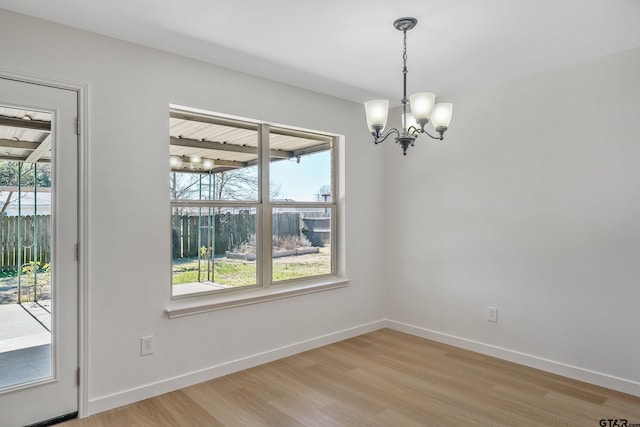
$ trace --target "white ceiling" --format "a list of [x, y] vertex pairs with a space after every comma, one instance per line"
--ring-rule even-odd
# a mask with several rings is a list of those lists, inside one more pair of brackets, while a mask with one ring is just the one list
[[419, 20], [416, 28], [408, 32], [408, 92], [429, 91], [444, 95], [463, 91], [553, 67], [640, 46], [640, 0], [316, 0], [46, 0], [0, 0], [2, 8], [194, 58], [320, 92], [360, 102], [373, 97], [385, 97], [398, 104], [402, 89], [402, 33], [393, 28], [392, 23], [397, 17], [412, 16]]

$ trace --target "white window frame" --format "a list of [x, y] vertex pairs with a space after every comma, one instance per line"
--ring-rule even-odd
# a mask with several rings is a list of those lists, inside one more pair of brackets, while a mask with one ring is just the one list
[[[208, 291], [181, 295], [173, 295], [173, 283], [170, 275], [170, 303], [165, 312], [171, 318], [240, 306], [338, 288], [346, 286], [349, 282], [344, 273], [344, 220], [343, 216], [344, 188], [340, 179], [343, 175], [343, 167], [340, 154], [343, 150], [344, 136], [258, 121], [171, 105], [171, 113], [193, 113], [227, 125], [238, 123], [257, 127], [258, 135], [258, 199], [254, 201], [202, 200], [192, 201], [170, 200], [170, 211], [179, 206], [200, 207], [239, 207], [256, 208], [257, 221], [256, 244], [257, 248], [256, 275], [256, 284], [242, 287]], [[296, 208], [314, 207], [331, 209], [331, 273], [327, 274], [272, 282], [272, 233], [273, 209], [285, 207]], [[272, 133], [315, 139], [331, 143], [331, 176], [332, 196], [331, 201], [304, 202], [270, 201], [270, 149], [269, 138]], [[173, 259], [171, 254], [170, 273], [172, 274]]]

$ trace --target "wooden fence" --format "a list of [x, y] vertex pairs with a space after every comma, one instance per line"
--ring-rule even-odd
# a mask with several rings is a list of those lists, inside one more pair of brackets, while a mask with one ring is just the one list
[[[32, 261], [44, 264], [50, 262], [51, 256], [51, 215], [39, 215], [37, 216], [24, 216], [20, 217], [12, 216], [5, 216], [1, 218], [0, 237], [0, 271], [4, 272], [13, 271], [19, 271], [22, 265], [27, 264]], [[20, 242], [18, 239], [18, 234], [20, 234]]]
[[303, 233], [313, 246], [317, 246], [320, 247], [330, 245], [331, 240], [331, 218], [325, 214], [322, 216], [308, 216], [303, 219]]
[[[243, 243], [255, 241], [256, 229], [256, 214], [239, 214], [221, 213], [210, 216], [185, 215], [173, 217], [173, 258], [186, 258], [197, 257], [200, 246], [212, 247], [216, 256], [232, 250]], [[46, 215], [16, 217], [11, 215], [2, 217], [0, 223], [0, 272], [19, 271], [21, 266], [30, 262], [49, 263], [51, 258], [51, 215]], [[330, 222], [328, 218], [312, 218], [311, 215], [298, 213], [274, 213], [273, 218], [273, 235], [277, 237], [306, 235], [314, 246], [322, 246], [329, 241]], [[20, 245], [18, 241], [18, 232], [20, 228]], [[34, 242], [34, 232], [37, 227], [37, 234]], [[198, 229], [200, 229], [200, 240], [198, 240]]]
[[[173, 217], [173, 229], [172, 233], [173, 249], [173, 258], [189, 258], [198, 256], [199, 247], [212, 247], [215, 255], [220, 255], [233, 250], [239, 245], [246, 242], [255, 241], [256, 229], [256, 214], [239, 214], [221, 213], [209, 216], [185, 215], [177, 215]], [[300, 213], [278, 213], [273, 215], [273, 235], [279, 237], [292, 235], [299, 236], [301, 230]]]

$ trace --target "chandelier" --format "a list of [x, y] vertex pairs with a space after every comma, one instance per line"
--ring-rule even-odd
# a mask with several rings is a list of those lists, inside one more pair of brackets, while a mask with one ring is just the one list
[[[393, 128], [382, 134], [387, 121], [389, 106], [389, 101], [381, 99], [368, 101], [364, 104], [368, 126], [376, 144], [383, 142], [392, 134], [396, 135], [395, 140], [402, 148], [404, 156], [409, 147], [414, 145], [415, 141], [420, 134], [425, 134], [434, 139], [443, 140], [443, 135], [450, 123], [452, 115], [452, 103], [435, 103], [435, 94], [427, 92], [416, 93], [407, 98], [407, 52], [406, 35], [407, 31], [415, 27], [417, 23], [417, 19], [410, 17], [396, 19], [393, 25], [398, 30], [403, 32], [404, 41], [403, 46], [403, 97], [401, 101], [403, 107], [402, 120], [402, 130]], [[430, 122], [438, 135], [434, 136], [425, 130], [425, 126]], [[408, 102], [410, 105], [411, 113], [406, 112]]]

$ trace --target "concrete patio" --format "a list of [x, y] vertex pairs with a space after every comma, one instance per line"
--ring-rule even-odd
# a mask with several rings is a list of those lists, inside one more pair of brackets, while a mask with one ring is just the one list
[[12, 304], [0, 305], [0, 389], [49, 377], [52, 373], [51, 366], [51, 317], [49, 300], [38, 303]]

